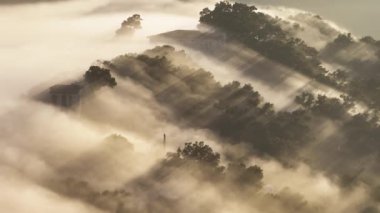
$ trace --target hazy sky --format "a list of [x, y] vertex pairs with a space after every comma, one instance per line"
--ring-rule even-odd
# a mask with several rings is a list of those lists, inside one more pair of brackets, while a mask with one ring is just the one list
[[60, 1], [62, 0], [0, 0], [0, 4], [18, 4], [29, 3], [44, 2], [49, 2]]
[[[0, 19], [3, 24], [4, 32], [0, 40], [1, 70], [8, 73], [0, 81], [3, 86], [12, 84], [23, 75], [21, 70], [28, 70], [31, 65], [36, 69], [42, 70], [46, 69], [45, 62], [49, 59], [58, 62], [64, 57], [67, 62], [69, 56], [78, 63], [69, 62], [62, 64], [57, 68], [62, 70], [84, 68], [92, 61], [103, 57], [111, 57], [125, 51], [126, 47], [121, 46], [114, 42], [108, 42], [112, 37], [114, 32], [119, 26], [121, 21], [130, 13], [143, 12], [144, 19], [144, 29], [150, 30], [148, 34], [152, 34], [176, 28], [181, 29], [186, 29], [190, 26], [196, 26], [198, 10], [208, 5], [212, 7], [215, 0], [89, 0], [0, 0]], [[259, 5], [271, 5], [293, 7], [317, 13], [359, 36], [364, 35], [371, 35], [380, 40], [380, 29], [372, 24], [380, 16], [377, 12], [379, 8], [377, 0], [364, 0], [360, 1], [346, 0], [239, 0]], [[91, 51], [100, 45], [104, 51]], [[23, 63], [15, 63], [17, 58], [23, 58]], [[100, 13], [88, 15], [91, 11], [100, 11]], [[48, 2], [56, 2], [53, 4], [43, 4]], [[160, 18], [154, 13], [161, 13]], [[106, 43], [105, 47], [99, 44]], [[81, 46], [85, 48], [72, 48]], [[25, 82], [31, 82], [28, 78]], [[7, 90], [3, 90], [8, 95]], [[162, 14], [166, 14], [165, 18]], [[74, 64], [78, 64], [77, 68]]]
[[[333, 21], [352, 31], [355, 35], [371, 35], [379, 39], [380, 39], [380, 29], [372, 24], [374, 22], [380, 18], [380, 13], [378, 12], [380, 8], [380, 2], [377, 0], [360, 0], [362, 1], [354, 0], [236, 0], [242, 2], [247, 2], [257, 4], [261, 4], [283, 6], [293, 7], [310, 11], [317, 13], [324, 17]], [[41, 2], [47, 2], [60, 1], [58, 0], [0, 0], [0, 4], [7, 4]], [[173, 2], [187, 4], [194, 4], [191, 2], [217, 2], [212, 0], [169, 0], [164, 3]], [[109, 2], [123, 2], [127, 4], [139, 4], [141, 0], [109, 0]], [[156, 1], [151, 1], [150, 4], [155, 5]], [[157, 2], [162, 2], [161, 0]]]
[[240, 0], [243, 2], [252, 2], [258, 4], [263, 4], [272, 5], [293, 7], [313, 12], [319, 14], [323, 17], [331, 20], [348, 29], [358, 36], [365, 35], [371, 35], [380, 40], [380, 30], [376, 23], [380, 16], [379, 10], [380, 8], [380, 1], [378, 0], [305, 0]]

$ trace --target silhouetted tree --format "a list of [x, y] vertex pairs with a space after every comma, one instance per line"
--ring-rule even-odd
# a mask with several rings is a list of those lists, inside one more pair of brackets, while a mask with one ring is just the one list
[[98, 66], [91, 66], [88, 71], [87, 70], [84, 76], [84, 81], [92, 87], [97, 88], [104, 86], [115, 87], [117, 84], [115, 78], [111, 76], [110, 70], [102, 68]]
[[140, 15], [138, 14], [134, 14], [134, 15], [130, 17], [126, 20], [125, 19], [121, 25], [121, 28], [116, 31], [116, 34], [119, 35], [130, 35], [134, 33], [136, 29], [141, 29], [141, 23], [142, 19]]
[[304, 92], [303, 93], [295, 98], [296, 103], [300, 104], [301, 105], [306, 109], [316, 114], [326, 116], [332, 119], [341, 119], [348, 116], [347, 112], [352, 105], [351, 99], [350, 98], [346, 96], [342, 96], [343, 101], [337, 98], [330, 98], [324, 95], [318, 95], [316, 98], [312, 93]]
[[[177, 153], [169, 153], [166, 161], [166, 165], [174, 166], [179, 169], [187, 169], [188, 165], [192, 165], [191, 169], [187, 170], [190, 171], [195, 168], [201, 169], [204, 178], [209, 179], [227, 180], [232, 184], [238, 187], [248, 186], [249, 185], [257, 187], [261, 187], [261, 181], [263, 177], [263, 172], [260, 167], [255, 165], [247, 167], [244, 163], [230, 163], [226, 169], [220, 165], [220, 154], [213, 151], [211, 147], [207, 145], [203, 142], [195, 142], [193, 143], [185, 143], [184, 148], [178, 148]], [[228, 179], [224, 179], [224, 177]]]
[[259, 52], [269, 58], [275, 60], [309, 76], [315, 76], [326, 71], [320, 65], [318, 58], [318, 51], [314, 48], [308, 46], [300, 39], [291, 37], [290, 33], [281, 28], [281, 20], [257, 11], [257, 7], [239, 3], [230, 3], [227, 1], [217, 2], [213, 11], [205, 7], [200, 13], [200, 22], [207, 25], [214, 27], [226, 33], [230, 38], [234, 39]]
[[313, 94], [312, 93], [304, 92], [302, 93], [295, 98], [295, 102], [301, 105], [306, 108], [310, 108], [314, 103], [315, 102], [315, 98]]
[[351, 33], [347, 33], [349, 34], [341, 34], [334, 40], [333, 44], [337, 46], [335, 47], [339, 47], [341, 48], [346, 47], [354, 42], [353, 38], [352, 37]]
[[205, 164], [213, 166], [218, 166], [220, 162], [220, 154], [213, 151], [211, 147], [207, 145], [203, 142], [196, 142], [194, 143], [186, 143], [184, 147], [185, 148], [178, 148], [177, 153], [179, 157], [186, 160], [197, 161], [202, 164]]
[[[157, 100], [172, 110], [176, 118], [182, 125], [209, 130], [223, 138], [225, 143], [242, 143], [249, 153], [266, 157], [272, 157], [285, 165], [293, 166], [298, 160], [303, 159], [311, 165], [323, 171], [330, 172], [334, 175], [341, 176], [353, 165], [360, 166], [351, 162], [359, 162], [379, 147], [380, 132], [376, 116], [353, 116], [346, 112], [352, 107], [352, 97], [331, 98], [322, 95], [318, 96], [306, 93], [297, 98], [301, 108], [294, 111], [285, 111], [275, 112], [271, 103], [266, 103], [257, 91], [250, 85], [245, 85], [235, 81], [228, 84], [222, 85], [215, 80], [212, 75], [205, 70], [176, 65], [169, 60], [168, 54], [175, 54], [175, 49], [165, 47], [156, 49], [148, 55], [123, 55], [113, 60], [114, 69], [119, 75], [134, 80], [152, 92]], [[185, 165], [201, 165], [205, 174], [216, 169], [198, 158], [183, 157], [189, 155], [182, 153], [183, 147], [179, 153], [174, 153], [167, 162], [175, 168]], [[321, 129], [326, 128], [325, 123], [336, 125], [338, 127], [331, 137], [327, 138], [325, 143], [316, 143]], [[309, 156], [301, 156], [300, 151], [314, 146], [318, 146], [311, 150]], [[335, 169], [326, 171], [326, 164], [330, 165]], [[374, 173], [379, 170], [374, 167], [367, 170]], [[334, 164], [328, 164], [336, 158], [340, 160]], [[219, 174], [224, 172], [213, 172]], [[191, 148], [198, 147], [192, 145]]]
[[377, 42], [373, 37], [369, 36], [364, 36], [366, 37], [362, 37], [360, 40], [360, 41], [368, 44], [375, 45], [377, 44]]
[[263, 179], [263, 171], [260, 167], [256, 166], [257, 165], [248, 167], [245, 164], [241, 163], [230, 163], [227, 168], [226, 173], [227, 178], [229, 178], [232, 182], [233, 180], [236, 184], [247, 185], [258, 185], [260, 184], [262, 179]]

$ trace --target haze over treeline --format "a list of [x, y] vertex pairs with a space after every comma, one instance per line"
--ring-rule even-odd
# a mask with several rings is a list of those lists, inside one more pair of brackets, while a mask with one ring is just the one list
[[12, 20], [3, 26], [7, 29], [1, 42], [2, 91], [0, 96], [4, 101], [0, 111], [0, 212], [107, 212], [111, 213], [144, 212], [192, 212], [341, 213], [375, 213], [380, 211], [380, 189], [379, 169], [380, 154], [379, 97], [380, 77], [378, 71], [380, 59], [380, 42], [373, 37], [355, 34], [316, 14], [290, 8], [278, 8], [275, 3], [270, 7], [224, 1], [217, 2], [160, 0], [153, 4], [162, 8], [164, 12], [154, 11], [152, 1], [24, 1], [5, 2], [0, 3], [0, 20]]

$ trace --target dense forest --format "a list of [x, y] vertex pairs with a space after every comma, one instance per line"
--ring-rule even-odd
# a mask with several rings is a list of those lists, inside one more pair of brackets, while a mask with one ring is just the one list
[[[128, 77], [140, 83], [152, 91], [158, 101], [172, 109], [181, 124], [210, 129], [224, 139], [228, 143], [234, 144], [243, 142], [252, 153], [265, 157], [272, 157], [289, 166], [301, 159], [311, 163], [323, 170], [341, 175], [342, 180], [356, 175], [356, 170], [351, 168], [359, 166], [362, 161], [373, 155], [378, 146], [380, 128], [378, 124], [378, 118], [365, 113], [350, 114], [349, 110], [353, 103], [347, 96], [342, 99], [328, 97], [305, 92], [296, 97], [295, 102], [299, 104], [299, 109], [289, 112], [274, 112], [272, 104], [265, 102], [263, 97], [249, 85], [242, 85], [237, 81], [222, 85], [214, 80], [212, 74], [202, 69], [192, 69], [186, 66], [177, 66], [168, 59], [174, 55], [182, 53], [169, 46], [164, 46], [153, 49], [142, 55], [125, 55], [104, 63], [114, 72], [122, 77]], [[323, 143], [319, 143], [319, 137], [325, 123], [332, 123], [337, 129]], [[366, 172], [377, 173], [378, 169], [376, 163], [377, 159], [371, 159], [366, 166]], [[340, 161], [351, 162], [346, 164], [341, 163], [325, 165], [330, 157]], [[313, 146], [312, 154], [302, 156], [303, 151]], [[357, 180], [353, 180], [346, 185], [352, 184]], [[355, 174], [344, 173], [349, 171]]]
[[[261, 12], [258, 12], [256, 7], [238, 3], [231, 3], [224, 1], [216, 4], [214, 10], [206, 8], [200, 12], [200, 23], [213, 27], [226, 33], [230, 39], [239, 41], [247, 47], [252, 48], [270, 59], [277, 61], [318, 81], [339, 89], [345, 92], [355, 98], [366, 103], [369, 107], [378, 110], [379, 104], [379, 100], [378, 91], [380, 87], [380, 78], [378, 73], [379, 61], [379, 46], [380, 42], [369, 36], [364, 37], [356, 41], [350, 34], [340, 34], [324, 48], [319, 51], [308, 45], [301, 39], [294, 36], [299, 27], [297, 24], [292, 25], [279, 18], [274, 18]], [[341, 65], [343, 69], [332, 70], [328, 70], [322, 66], [322, 60]]]
[[[284, 189], [278, 193], [261, 194], [263, 188], [261, 182], [266, 173], [260, 167], [245, 165], [246, 159], [250, 156], [257, 156], [264, 159], [273, 159], [290, 169], [297, 168], [300, 163], [305, 163], [315, 170], [321, 171], [347, 191], [359, 184], [374, 186], [371, 191], [372, 197], [368, 204], [378, 202], [379, 184], [377, 179], [378, 171], [380, 129], [377, 118], [365, 113], [352, 114], [348, 112], [354, 103], [347, 96], [341, 99], [305, 92], [300, 94], [294, 101], [299, 106], [293, 111], [275, 111], [272, 104], [268, 103], [251, 85], [241, 85], [237, 80], [224, 85], [216, 81], [211, 73], [200, 68], [192, 68], [187, 65], [193, 63], [184, 51], [179, 51], [170, 46], [159, 46], [139, 54], [129, 54], [120, 56], [110, 61], [103, 61], [100, 66], [91, 66], [84, 76], [84, 81], [89, 84], [92, 91], [87, 94], [96, 93], [100, 86], [117, 87], [117, 83], [127, 79], [141, 85], [150, 91], [158, 102], [169, 108], [175, 116], [163, 118], [184, 128], [208, 129], [220, 138], [219, 142], [226, 145], [227, 149], [218, 154], [209, 146], [203, 142], [190, 142], [173, 153], [168, 153], [167, 157], [144, 174], [127, 183], [119, 189], [105, 190], [101, 191], [79, 177], [71, 176], [62, 180], [61, 184], [52, 186], [55, 190], [72, 197], [76, 197], [104, 209], [118, 212], [151, 211], [155, 209], [165, 212], [179, 211], [184, 206], [181, 202], [159, 192], [158, 184], [172, 184], [173, 178], [195, 179], [198, 187], [206, 187], [210, 184], [223, 194], [228, 190], [232, 199], [244, 199], [240, 197], [249, 196], [257, 200], [251, 204], [260, 209], [258, 201], [278, 206], [285, 212], [323, 212], [322, 207], [309, 204], [297, 193], [297, 189]], [[149, 197], [150, 192], [156, 195], [142, 211], [136, 203], [143, 197]], [[237, 154], [229, 151], [228, 146], [242, 146], [247, 152]], [[63, 173], [69, 171], [71, 167], [84, 162], [73, 162], [68, 168], [62, 168]], [[221, 154], [225, 157], [228, 164], [221, 165]], [[208, 212], [218, 212], [215, 208]]]

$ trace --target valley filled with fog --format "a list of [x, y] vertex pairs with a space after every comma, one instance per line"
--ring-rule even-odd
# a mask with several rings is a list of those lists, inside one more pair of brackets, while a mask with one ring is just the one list
[[253, 5], [254, 0], [241, 3], [192, 0], [123, 1], [119, 0], [20, 0], [0, 2], [0, 20], [3, 24], [0, 42], [0, 177], [0, 212], [151, 213], [197, 212], [276, 213], [380, 213], [380, 112], [380, 41], [373, 37], [356, 34], [349, 27], [340, 25], [317, 14], [297, 8], [264, 4]]

